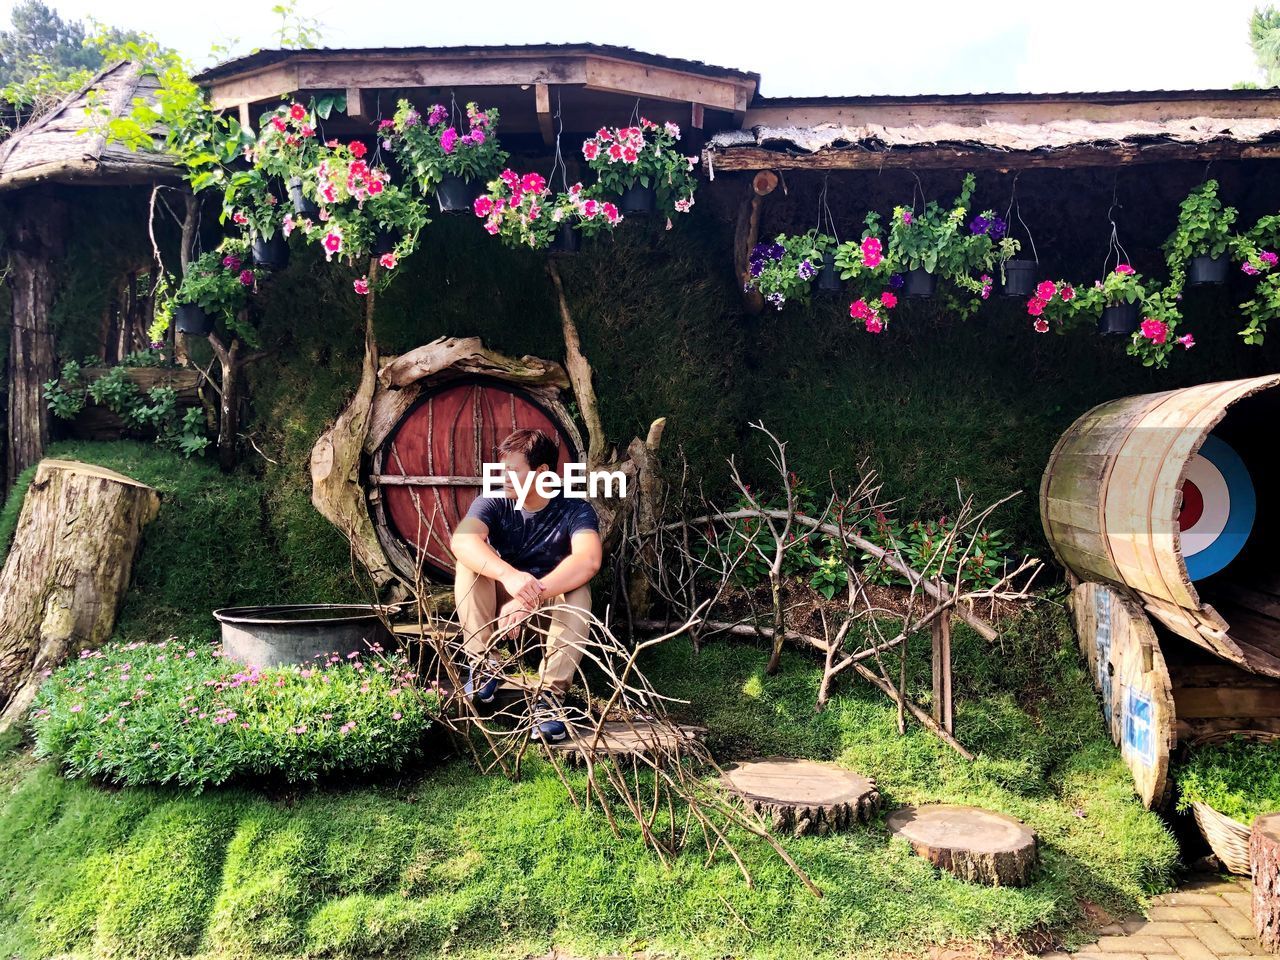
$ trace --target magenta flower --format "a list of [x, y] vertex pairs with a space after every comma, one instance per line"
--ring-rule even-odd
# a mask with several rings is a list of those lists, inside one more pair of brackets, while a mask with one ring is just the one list
[[234, 255], [227, 255], [222, 261], [222, 265], [228, 270], [233, 272], [239, 270], [242, 262], [240, 258]]
[[1037, 296], [1030, 299], [1027, 304], [1027, 311], [1030, 316], [1040, 316], [1043, 312], [1047, 302]]
[[451, 154], [456, 146], [459, 135], [456, 129], [452, 127], [447, 127], [441, 135], [440, 142], [441, 148], [445, 154]]
[[363, 277], [353, 281], [353, 287], [355, 292], [360, 295], [367, 295], [369, 291], [369, 283], [367, 277]]
[[1041, 334], [1049, 332], [1049, 322], [1042, 317], [1040, 317], [1034, 322], [1033, 327], [1036, 332]]
[[1274, 251], [1264, 251], [1260, 253], [1260, 259], [1269, 266], [1275, 266], [1280, 258]]
[[885, 326], [878, 316], [873, 315], [865, 320], [865, 328], [868, 333], [877, 334], [881, 333]]
[[1114, 271], [1115, 273], [1123, 275], [1132, 275], [1136, 272], [1128, 263], [1123, 263], [1117, 265]]
[[1052, 281], [1046, 280], [1040, 283], [1037, 287], [1036, 294], [1038, 298], [1046, 302], [1052, 299], [1054, 295], [1058, 292], [1056, 284]]
[[861, 251], [864, 263], [869, 268], [874, 268], [879, 265], [882, 259], [882, 250], [880, 242], [876, 237], [866, 237], [861, 244]]
[[239, 282], [246, 287], [251, 287], [254, 282], [254, 275], [252, 270], [246, 269], [241, 272], [239, 278]]
[[1195, 340], [1192, 334], [1189, 333], [1179, 337], [1175, 341], [1186, 350], [1188, 350], [1195, 346]]
[[908, 210], [903, 212], [902, 217], [903, 223], [909, 225], [912, 223], [912, 212]]
[[1242, 271], [1248, 275], [1258, 275], [1261, 271], [1256, 267], [1254, 267], [1250, 262], [1244, 262], [1241, 267]]
[[1142, 321], [1140, 330], [1141, 336], [1152, 341], [1154, 344], [1163, 344], [1167, 341], [1168, 331], [1168, 326], [1166, 322], [1152, 318], [1147, 318]]

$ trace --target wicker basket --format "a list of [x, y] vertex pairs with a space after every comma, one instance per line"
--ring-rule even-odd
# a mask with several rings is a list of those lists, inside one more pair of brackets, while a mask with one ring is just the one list
[[[1250, 827], [1217, 811], [1204, 803], [1192, 802], [1191, 807], [1196, 823], [1214, 853], [1232, 874], [1251, 876], [1250, 845]], [[1194, 748], [1223, 742], [1236, 735], [1263, 742], [1268, 742], [1280, 739], [1280, 734], [1268, 731], [1241, 729], [1219, 732], [1194, 739], [1189, 746]]]

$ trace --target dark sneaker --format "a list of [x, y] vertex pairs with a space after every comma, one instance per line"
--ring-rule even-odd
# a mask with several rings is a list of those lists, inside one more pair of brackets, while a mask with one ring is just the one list
[[543, 695], [534, 702], [531, 712], [532, 727], [530, 733], [531, 739], [546, 742], [560, 742], [567, 738], [568, 730], [563, 720], [564, 712], [560, 705], [551, 696]]
[[494, 700], [498, 687], [501, 681], [501, 666], [499, 662], [490, 658], [482, 662], [473, 662], [470, 668], [467, 681], [464, 685], [463, 692], [465, 697], [487, 704]]

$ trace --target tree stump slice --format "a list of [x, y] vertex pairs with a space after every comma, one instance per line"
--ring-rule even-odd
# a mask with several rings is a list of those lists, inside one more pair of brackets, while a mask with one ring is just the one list
[[739, 764], [725, 771], [720, 783], [723, 789], [740, 798], [755, 811], [768, 819], [774, 832], [788, 831], [797, 836], [810, 833], [822, 835], [873, 819], [880, 810], [881, 799], [874, 780], [833, 764], [800, 759], [777, 757]]
[[1272, 952], [1280, 952], [1280, 812], [1258, 816], [1253, 822], [1250, 841], [1250, 858], [1252, 873], [1252, 915], [1256, 934], [1262, 945]]
[[594, 724], [588, 723], [567, 724], [569, 735], [564, 741], [546, 744], [547, 749], [574, 762], [585, 762], [589, 753], [592, 759], [643, 756], [651, 758], [668, 757], [675, 758], [685, 753], [690, 742], [699, 738], [706, 732], [703, 728], [638, 720], [606, 720], [601, 725], [601, 736], [596, 741]]
[[1, 731], [24, 717], [47, 670], [56, 667], [70, 654], [100, 646], [110, 637], [129, 579], [142, 528], [154, 518], [161, 504], [156, 490], [116, 472], [80, 462], [43, 459], [25, 497], [12, 546], [0, 577], [0, 724]]
[[892, 813], [887, 820], [889, 831], [910, 841], [915, 853], [966, 881], [999, 886], [1020, 886], [1028, 884], [1038, 859], [1036, 835], [1033, 830], [1014, 818], [993, 811], [967, 806], [938, 804], [917, 807], [907, 806]]

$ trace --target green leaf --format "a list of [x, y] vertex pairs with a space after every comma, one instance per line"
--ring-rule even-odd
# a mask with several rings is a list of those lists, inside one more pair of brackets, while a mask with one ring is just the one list
[[[335, 104], [335, 97], [331, 95], [319, 98], [316, 102], [315, 107], [315, 112], [318, 117], [325, 120], [329, 119], [332, 110]], [[345, 110], [345, 97], [343, 109]]]

